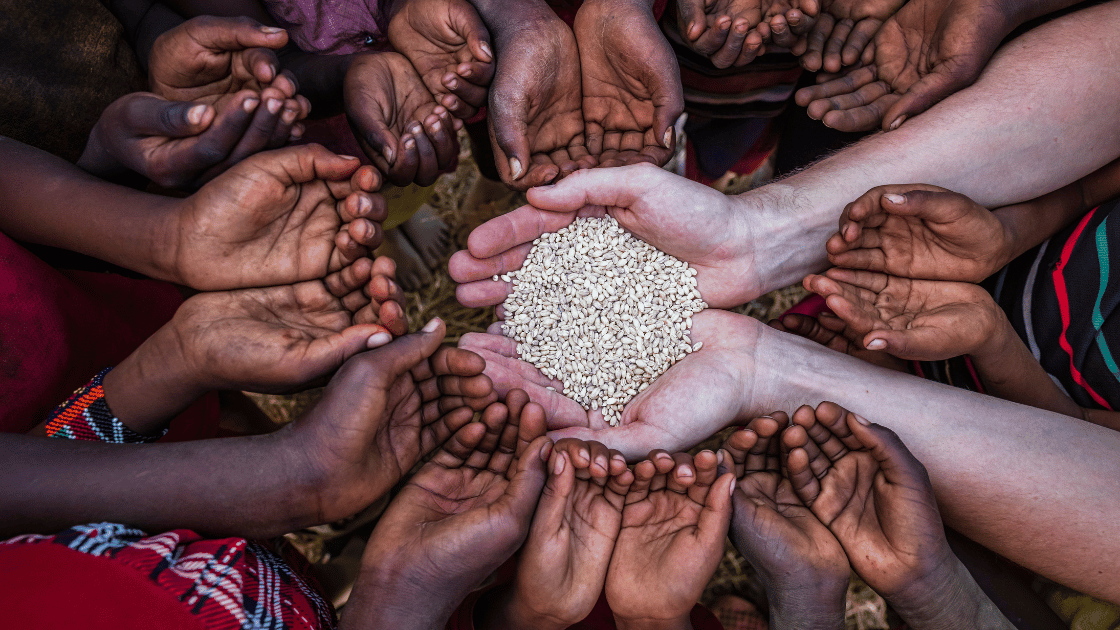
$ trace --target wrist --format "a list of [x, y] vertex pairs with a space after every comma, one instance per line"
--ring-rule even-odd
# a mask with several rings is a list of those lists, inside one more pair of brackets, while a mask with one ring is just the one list
[[532, 610], [518, 594], [514, 584], [507, 584], [492, 589], [481, 596], [475, 608], [475, 630], [503, 630], [507, 628], [533, 628], [537, 630], [564, 630], [580, 620], [561, 620]]
[[511, 1], [493, 0], [474, 0], [474, 5], [492, 37], [497, 52], [514, 36], [522, 32], [533, 33], [545, 28], [568, 27], [543, 0], [515, 0]]
[[812, 586], [800, 584], [795, 588], [781, 588], [775, 593], [766, 593], [770, 599], [770, 627], [786, 630], [838, 630], [845, 627], [845, 601], [849, 579], [845, 575], [842, 579], [824, 581]]
[[900, 591], [891, 595], [883, 594], [887, 601], [910, 627], [926, 630], [950, 630], [958, 628], [973, 628], [980, 630], [1009, 628], [1013, 627], [992, 603], [957, 557], [949, 553], [945, 559], [933, 570]]
[[101, 140], [102, 133], [99, 121], [90, 133], [86, 146], [76, 165], [83, 170], [102, 179], [111, 179], [127, 171], [123, 165], [105, 146]]

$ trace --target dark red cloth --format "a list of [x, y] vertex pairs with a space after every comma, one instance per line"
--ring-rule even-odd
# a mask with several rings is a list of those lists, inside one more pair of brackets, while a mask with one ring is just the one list
[[[129, 278], [115, 274], [56, 270], [6, 236], [0, 233], [0, 422], [0, 432], [24, 433], [45, 420], [50, 411], [101, 370], [119, 363], [173, 316], [182, 299], [175, 285], [151, 280]], [[217, 432], [217, 397], [211, 394], [173, 421], [166, 441], [211, 437]]]

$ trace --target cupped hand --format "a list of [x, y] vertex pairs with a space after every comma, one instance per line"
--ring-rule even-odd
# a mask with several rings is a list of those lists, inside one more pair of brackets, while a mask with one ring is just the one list
[[409, 0], [394, 5], [388, 29], [388, 37], [395, 50], [406, 56], [418, 73], [437, 103], [442, 105], [456, 117], [463, 119], [473, 117], [486, 102], [488, 87], [494, 75], [494, 59], [490, 44], [490, 35], [475, 9], [465, 0]]
[[[505, 596], [504, 627], [531, 627], [540, 630], [566, 628], [581, 621], [592, 611], [603, 589], [612, 553], [621, 525], [624, 501], [634, 477], [621, 454], [595, 442], [566, 439], [555, 444], [548, 466], [549, 476], [540, 499], [527, 540], [519, 555], [515, 577]], [[541, 584], [549, 584], [548, 590], [541, 590]]]
[[489, 97], [488, 122], [498, 172], [506, 185], [518, 191], [549, 183], [579, 169], [597, 165], [586, 146], [580, 67], [576, 61], [580, 54], [572, 30], [553, 14], [526, 21], [517, 28], [495, 35], [497, 66]]
[[771, 320], [768, 325], [777, 330], [790, 333], [810, 340], [830, 349], [865, 361], [872, 364], [898, 371], [906, 371], [907, 367], [904, 361], [885, 352], [864, 349], [859, 341], [853, 341], [848, 338], [859, 339], [861, 336], [849, 330], [845, 321], [828, 312], [824, 312], [815, 317], [796, 313], [786, 314], [779, 319]]
[[862, 61], [869, 65], [840, 78], [800, 90], [795, 97], [799, 105], [808, 107], [809, 115], [836, 129], [844, 131], [867, 131], [881, 126], [885, 130], [895, 129], [908, 118], [919, 114], [955, 92], [973, 84], [1002, 40], [1015, 26], [999, 4], [967, 0], [911, 0], [885, 21], [862, 56]]
[[954, 282], [915, 280], [871, 272], [832, 268], [824, 276], [810, 275], [804, 281], [806, 289], [824, 296], [829, 308], [846, 323], [843, 333], [860, 348], [887, 352], [901, 359], [914, 360], [941, 360], [975, 352], [996, 338], [1006, 324], [1006, 316], [987, 291], [977, 285]]
[[789, 425], [788, 414], [779, 411], [750, 421], [746, 427], [728, 437], [720, 454], [720, 472], [731, 470], [739, 480], [732, 500], [734, 511], [730, 532], [732, 542], [759, 574], [765, 588], [772, 612], [790, 627], [842, 627], [844, 615], [844, 600], [849, 579], [849, 565], [843, 548], [826, 526], [817, 519], [796, 494], [789, 480], [783, 475], [779, 446], [780, 433]]
[[460, 347], [476, 352], [486, 360], [486, 372], [500, 393], [515, 388], [524, 389], [532, 399], [544, 407], [554, 439], [567, 437], [601, 442], [633, 461], [654, 448], [687, 449], [735, 421], [746, 419], [744, 410], [750, 407], [750, 378], [753, 362], [753, 350], [762, 324], [748, 317], [709, 308], [692, 317], [691, 341], [704, 343], [702, 348], [688, 355], [652, 382], [648, 388], [631, 400], [622, 413], [620, 426], [610, 428], [599, 410], [589, 411], [562, 394], [563, 383], [543, 376], [537, 368], [517, 358], [516, 342], [497, 333], [500, 325], [491, 326], [493, 334], [468, 333], [461, 338]]
[[359, 54], [354, 57], [344, 79], [344, 103], [350, 125], [361, 148], [390, 183], [401, 187], [415, 182], [423, 187], [432, 184], [441, 172], [450, 169], [457, 159], [459, 148], [456, 130], [462, 124], [442, 106], [437, 104], [409, 60], [396, 52]]
[[753, 61], [760, 52], [764, 39], [757, 29], [762, 19], [762, 0], [677, 0], [678, 29], [684, 44], [698, 54], [708, 57], [712, 64], [718, 68], [726, 68], [732, 66], [742, 66]]
[[574, 30], [579, 52], [583, 93], [583, 116], [586, 126], [587, 149], [602, 166], [616, 166], [644, 162], [662, 166], [672, 157], [675, 144], [674, 125], [684, 108], [683, 91], [675, 55], [657, 24], [649, 5], [626, 0], [588, 0], [583, 3], [576, 15]]
[[472, 307], [500, 304], [509, 293], [510, 283], [492, 281], [492, 276], [520, 269], [532, 247], [532, 241], [542, 234], [557, 231], [582, 216], [612, 216], [628, 231], [659, 249], [691, 264], [697, 271], [698, 290], [709, 305], [720, 308], [740, 305], [757, 295], [761, 282], [754, 270], [750, 228], [727, 195], [649, 165], [640, 164], [616, 169], [595, 169], [578, 172], [552, 186], [533, 189], [527, 194], [531, 204], [490, 220], [474, 230], [468, 240], [468, 250], [455, 253], [448, 264], [451, 277], [462, 285], [457, 288], [457, 297], [461, 304]]
[[805, 14], [815, 16], [811, 31], [793, 47], [794, 54], [801, 55], [801, 65], [811, 71], [823, 70], [828, 73], [837, 73], [845, 66], [852, 66], [859, 63], [866, 49], [885, 21], [895, 14], [906, 0], [801, 0], [800, 11]]
[[930, 481], [924, 468], [893, 432], [845, 410], [833, 403], [823, 402], [814, 410], [806, 405], [795, 412], [792, 420], [797, 424], [782, 435], [782, 447], [791, 484], [799, 497], [840, 541], [854, 569], [867, 584], [889, 601], [902, 603], [931, 590], [940, 574], [957, 563], [948, 545]]
[[395, 336], [400, 336], [407, 332], [408, 322], [404, 309], [405, 299], [403, 291], [396, 282], [396, 262], [387, 256], [379, 256], [373, 259], [370, 281], [364, 288], [365, 297], [369, 298], [369, 303], [358, 310], [354, 317], [355, 323], [366, 324], [377, 324], [384, 327]]
[[371, 193], [380, 187], [380, 177], [370, 166], [360, 168], [357, 158], [335, 155], [319, 145], [304, 145], [257, 154], [230, 169], [181, 202], [178, 211], [169, 215], [168, 238], [171, 244], [159, 257], [166, 258], [178, 282], [202, 291], [287, 284], [324, 277], [364, 257], [381, 242], [380, 223], [387, 213], [383, 198]]
[[425, 616], [425, 624], [386, 624], [386, 627], [442, 627], [451, 613], [478, 584], [514, 554], [525, 539], [547, 474], [545, 464], [550, 456], [552, 444], [545, 436], [542, 412], [519, 392], [511, 392], [505, 404], [495, 403], [484, 410], [481, 421], [462, 426], [405, 485], [378, 522], [363, 556], [362, 571], [344, 616], [362, 609], [384, 621], [396, 619], [398, 615], [414, 620]]
[[731, 495], [735, 487], [734, 474], [718, 474], [716, 454], [703, 450], [694, 458], [686, 453], [669, 454], [658, 449], [634, 467], [634, 480], [626, 496], [621, 528], [611, 560], [605, 587], [607, 601], [616, 618], [632, 627], [643, 622], [665, 623], [688, 618], [723, 555], [723, 545], [731, 519]]
[[473, 353], [440, 345], [445, 335], [445, 325], [436, 318], [421, 330], [370, 351], [360, 353], [345, 362], [328, 385], [321, 400], [299, 420], [285, 428], [281, 438], [290, 440], [316, 484], [321, 523], [352, 515], [383, 496], [426, 455], [440, 446], [456, 431], [471, 421], [473, 414], [496, 400], [489, 378], [482, 374], [483, 360]]
[[965, 196], [936, 186], [912, 184], [880, 186], [872, 189], [846, 207], [840, 218], [839, 231], [825, 243], [830, 262], [841, 267], [877, 271], [910, 278], [980, 282], [1010, 262], [1013, 237], [996, 215]]

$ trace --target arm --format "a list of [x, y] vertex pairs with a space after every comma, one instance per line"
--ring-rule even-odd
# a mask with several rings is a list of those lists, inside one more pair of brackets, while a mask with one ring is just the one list
[[181, 24], [184, 20], [180, 15], [163, 4], [154, 0], [106, 0], [103, 4], [124, 25], [126, 39], [131, 45], [143, 70], [147, 71], [150, 51], [156, 39], [163, 33]]

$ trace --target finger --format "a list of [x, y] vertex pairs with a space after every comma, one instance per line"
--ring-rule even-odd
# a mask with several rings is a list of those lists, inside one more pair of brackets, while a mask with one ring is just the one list
[[329, 274], [323, 281], [329, 292], [336, 297], [343, 298], [360, 289], [369, 279], [373, 266], [373, 262], [367, 258], [362, 258], [336, 272]]
[[[229, 159], [230, 163], [235, 163], [267, 148], [279, 123], [285, 100], [281, 92], [273, 88], [266, 88], [260, 95], [261, 103], [255, 112], [253, 118], [241, 139], [231, 152]], [[285, 132], [284, 139], [288, 138]]]
[[[826, 100], [835, 96], [853, 93], [857, 90], [878, 80], [875, 66], [869, 66], [854, 70], [846, 75], [827, 82], [802, 88], [795, 95], [795, 102], [802, 107], [809, 107], [809, 114], [811, 118], [820, 119], [828, 110], [824, 107], [828, 105]], [[823, 104], [810, 107], [819, 101]]]
[[435, 152], [437, 170], [442, 173], [452, 167], [458, 158], [459, 149], [457, 136], [455, 133], [450, 114], [443, 107], [437, 107], [434, 113], [427, 117], [425, 124], [425, 132]]
[[215, 51], [235, 51], [258, 47], [279, 49], [288, 43], [288, 35], [284, 29], [263, 25], [249, 17], [227, 18], [212, 16], [203, 16], [184, 23], [181, 27], [188, 30], [191, 39], [204, 48]]
[[953, 67], [944, 63], [935, 67], [933, 71], [920, 79], [907, 90], [899, 100], [885, 109], [882, 119], [884, 131], [896, 129], [908, 118], [920, 114], [950, 95], [970, 85], [976, 80], [986, 61], [974, 64], [969, 67]]
[[[619, 207], [630, 208], [650, 190], [672, 176], [661, 169], [640, 165], [611, 169], [602, 168], [579, 171], [551, 186], [531, 189], [526, 194], [532, 208], [558, 213], [574, 212], [588, 206]], [[538, 217], [543, 226], [558, 223], [556, 219], [549, 220], [545, 214]], [[472, 249], [472, 253], [480, 254]]]
[[634, 480], [630, 487], [625, 499], [625, 504], [628, 505], [641, 501], [647, 498], [649, 494], [653, 480], [658, 474], [655, 466], [652, 461], [646, 460], [642, 460], [635, 465], [634, 470]]
[[771, 40], [777, 46], [784, 48], [790, 48], [796, 43], [797, 37], [790, 29], [785, 15], [775, 15], [770, 21]]
[[695, 502], [703, 504], [710, 488], [718, 477], [717, 466], [717, 456], [712, 450], [702, 450], [692, 459], [695, 473], [695, 483], [687, 489], [687, 493]]
[[734, 63], [735, 67], [742, 67], [754, 61], [762, 53], [762, 49], [764, 38], [757, 29], [752, 29], [746, 36], [741, 53]]
[[777, 470], [777, 446], [775, 438], [788, 423], [788, 416], [783, 412], [773, 412], [772, 417], [760, 417], [751, 421], [748, 426], [755, 434], [757, 438], [747, 451], [743, 464], [745, 472], [758, 471]]
[[[813, 72], [821, 70], [825, 44], [835, 25], [835, 19], [829, 14], [822, 14], [806, 38], [806, 50], [800, 59], [802, 67]], [[812, 100], [817, 100], [818, 96]]]
[[590, 461], [586, 468], [589, 473], [591, 478], [601, 485], [605, 484], [606, 480], [609, 475], [610, 463], [610, 453], [606, 446], [599, 442], [595, 441], [586, 442], [586, 446], [590, 451]]
[[849, 66], [858, 63], [864, 51], [868, 46], [882, 25], [882, 21], [876, 19], [868, 18], [856, 23], [848, 36], [841, 53], [841, 59], [842, 65]]
[[[556, 231], [571, 224], [576, 218], [575, 210], [580, 209], [585, 203], [566, 210], [526, 205], [490, 220], [472, 231], [468, 238], [468, 251], [477, 260], [484, 260], [509, 251], [518, 245], [529, 244], [543, 234]], [[504, 260], [503, 273], [521, 268], [524, 261], [524, 257]], [[457, 281], [477, 280], [482, 269], [477, 269], [471, 275], [459, 274], [462, 279]], [[556, 187], [563, 186], [587, 171], [583, 171], [561, 181]], [[493, 266], [488, 266], [485, 270], [498, 269]], [[529, 194], [532, 199], [534, 191], [540, 189], [533, 189]], [[538, 194], [538, 201], [542, 200]]]
[[844, 132], [867, 131], [876, 128], [882, 119], [886, 110], [900, 98], [895, 93], [886, 93], [874, 100], [870, 100], [870, 96], [882, 92], [886, 92], [886, 88], [877, 83], [862, 88], [853, 98], [857, 101], [867, 101], [866, 105], [852, 107], [851, 109], [835, 110], [827, 112], [820, 120], [827, 126]]
[[942, 361], [962, 354], [962, 349], [946, 346], [944, 330], [928, 326], [917, 326], [902, 330], [886, 329], [874, 330], [866, 334], [860, 341], [863, 346], [870, 350], [887, 352], [900, 359], [922, 361]]
[[[667, 473], [666, 488], [670, 491], [683, 494], [696, 482], [696, 474], [692, 457], [686, 453], [673, 453], [672, 458], [675, 466]], [[656, 464], [660, 460], [654, 460]]]
[[494, 64], [469, 63], [461, 64], [455, 71], [445, 73], [441, 80], [441, 84], [445, 90], [456, 97], [461, 104], [459, 113], [467, 116], [468, 110], [464, 105], [476, 111], [480, 107], [485, 104], [488, 93], [486, 75], [492, 75]]
[[291, 130], [293, 126], [298, 118], [300, 111], [299, 103], [293, 99], [288, 99], [283, 102], [281, 113], [268, 142], [265, 148], [278, 148], [287, 145], [291, 136]]
[[435, 353], [445, 335], [445, 326], [441, 319], [434, 318], [419, 332], [399, 338], [388, 344], [363, 355], [363, 359], [375, 365], [379, 379], [386, 388], [398, 377], [406, 373]]
[[842, 66], [840, 54], [842, 47], [854, 25], [853, 21], [849, 19], [843, 19], [836, 22], [830, 35], [825, 45], [822, 60], [822, 66], [825, 71], [831, 73], [836, 73], [840, 71]]
[[796, 420], [805, 430], [808, 437], [820, 450], [823, 455], [833, 462], [838, 460], [850, 451], [837, 435], [832, 432], [825, 419], [844, 411], [833, 403], [825, 402], [820, 404], [816, 410], [808, 413], [798, 415]]
[[821, 488], [820, 481], [813, 473], [809, 466], [809, 457], [805, 450], [800, 448], [794, 448], [785, 453], [785, 457], [787, 476], [795, 492], [805, 505], [811, 508], [820, 494]]
[[435, 376], [452, 375], [464, 377], [470, 377], [482, 374], [485, 367], [485, 361], [477, 354], [466, 349], [447, 346], [442, 346], [433, 354], [429, 363], [431, 374]]
[[547, 477], [546, 463], [551, 454], [552, 441], [543, 436], [533, 441], [518, 460], [509, 484], [502, 496], [496, 503], [499, 513], [509, 512], [522, 534], [514, 549], [518, 548], [523, 541]]
[[926, 469], [921, 463], [909, 450], [895, 432], [878, 424], [871, 423], [861, 416], [848, 412], [845, 419], [853, 437], [861, 443], [863, 448], [871, 451], [888, 483], [923, 489], [932, 504], [933, 490]]
[[886, 289], [890, 281], [890, 276], [883, 273], [869, 271], [840, 268], [833, 268], [824, 272], [827, 278], [868, 291], [865, 295], [861, 293], [861, 297], [873, 299], [875, 295]]
[[141, 135], [179, 138], [197, 135], [205, 130], [215, 118], [216, 113], [211, 106], [199, 103], [167, 101], [155, 95], [137, 94], [123, 99], [125, 105], [124, 117], [127, 124]]
[[736, 480], [734, 474], [727, 473], [720, 476], [707, 492], [697, 526], [703, 539], [714, 545], [723, 540], [727, 535], [732, 516], [731, 498], [736, 488]]
[[569, 509], [569, 504], [575, 480], [574, 471], [566, 453], [558, 451], [554, 446], [548, 464], [549, 474], [537, 506], [533, 521], [528, 544], [533, 544], [533, 536], [540, 536], [546, 538], [565, 527], [565, 515]]
[[529, 111], [528, 97], [520, 86], [503, 84], [500, 76], [490, 91], [488, 123], [496, 160], [496, 166], [503, 181], [510, 185], [519, 181], [527, 172], [531, 156], [525, 121]]
[[[693, 50], [702, 55], [709, 56], [720, 50], [728, 38], [730, 32], [732, 21], [730, 17], [726, 16], [721, 16], [721, 18], [709, 25], [705, 24], [701, 31], [699, 36], [690, 46]], [[707, 18], [701, 18], [706, 24]]]
[[[485, 434], [479, 444], [468, 458], [466, 462], [466, 466], [479, 470], [489, 469], [491, 458], [500, 441], [500, 437], [506, 426], [508, 417], [508, 410], [502, 403], [493, 403], [483, 410], [480, 421], [486, 428]], [[503, 475], [505, 470], [492, 471]]]
[[433, 456], [431, 461], [444, 468], [453, 469], [462, 467], [482, 440], [486, 432], [486, 427], [481, 423], [471, 423], [462, 427], [453, 433]]
[[704, 32], [706, 24], [706, 19], [703, 0], [678, 0], [677, 5], [678, 23], [680, 32], [687, 42], [695, 42]]

